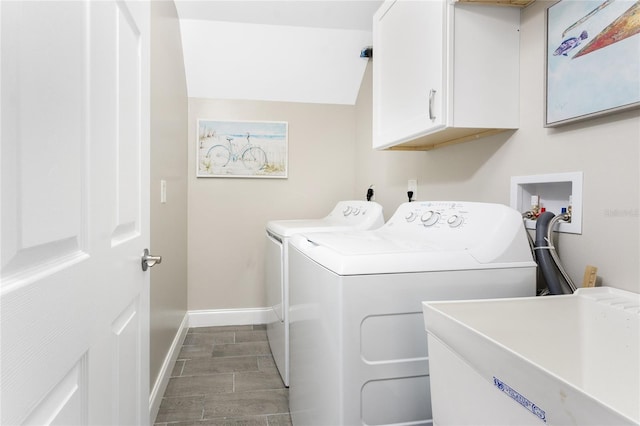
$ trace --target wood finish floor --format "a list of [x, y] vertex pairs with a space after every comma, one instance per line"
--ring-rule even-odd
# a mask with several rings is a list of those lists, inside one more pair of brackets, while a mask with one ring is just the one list
[[288, 392], [279, 375], [271, 354], [264, 325], [205, 327], [189, 329], [160, 406], [155, 425], [180, 426], [291, 426], [289, 413]]

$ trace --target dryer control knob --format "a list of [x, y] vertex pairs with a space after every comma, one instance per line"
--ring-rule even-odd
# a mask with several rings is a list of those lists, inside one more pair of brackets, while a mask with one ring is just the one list
[[437, 223], [440, 218], [440, 213], [430, 210], [425, 213], [421, 216], [421, 220], [424, 226], [428, 227], [432, 226]]
[[409, 213], [405, 218], [407, 222], [413, 222], [416, 218], [417, 216], [415, 212], [409, 212]]
[[454, 228], [458, 227], [464, 222], [464, 218], [460, 216], [456, 215], [452, 215], [447, 221], [450, 227]]
[[350, 215], [352, 211], [352, 207], [350, 206], [346, 207], [343, 211], [343, 215], [346, 216]]
[[352, 214], [356, 216], [359, 215], [360, 211], [360, 209], [356, 207], [354, 207], [352, 211]]

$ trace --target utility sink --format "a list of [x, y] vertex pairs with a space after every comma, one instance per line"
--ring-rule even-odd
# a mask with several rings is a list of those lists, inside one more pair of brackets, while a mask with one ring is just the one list
[[468, 301], [422, 302], [428, 341], [434, 425], [526, 425], [640, 425], [640, 295], [612, 288], [581, 288], [571, 295]]

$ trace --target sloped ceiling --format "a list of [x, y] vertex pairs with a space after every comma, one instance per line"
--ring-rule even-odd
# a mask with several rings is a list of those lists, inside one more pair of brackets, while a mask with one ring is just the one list
[[213, 1], [209, 0], [191, 1], [176, 0], [181, 27], [189, 97], [224, 99], [241, 99], [340, 104], [355, 104], [367, 60], [359, 57], [361, 49], [372, 44], [371, 24], [373, 14], [381, 4], [381, 0], [343, 1], [311, 1], [301, 0], [279, 1]]

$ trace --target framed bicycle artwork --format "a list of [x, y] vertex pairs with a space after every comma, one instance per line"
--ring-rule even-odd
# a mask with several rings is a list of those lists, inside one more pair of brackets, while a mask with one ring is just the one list
[[224, 121], [200, 119], [198, 123], [196, 177], [227, 177], [250, 178], [287, 178], [288, 166], [288, 122], [248, 121]]
[[628, 109], [640, 107], [640, 19], [640, 0], [587, 0], [581, 1], [559, 0], [546, 9], [546, 96], [545, 127], [553, 127]]

